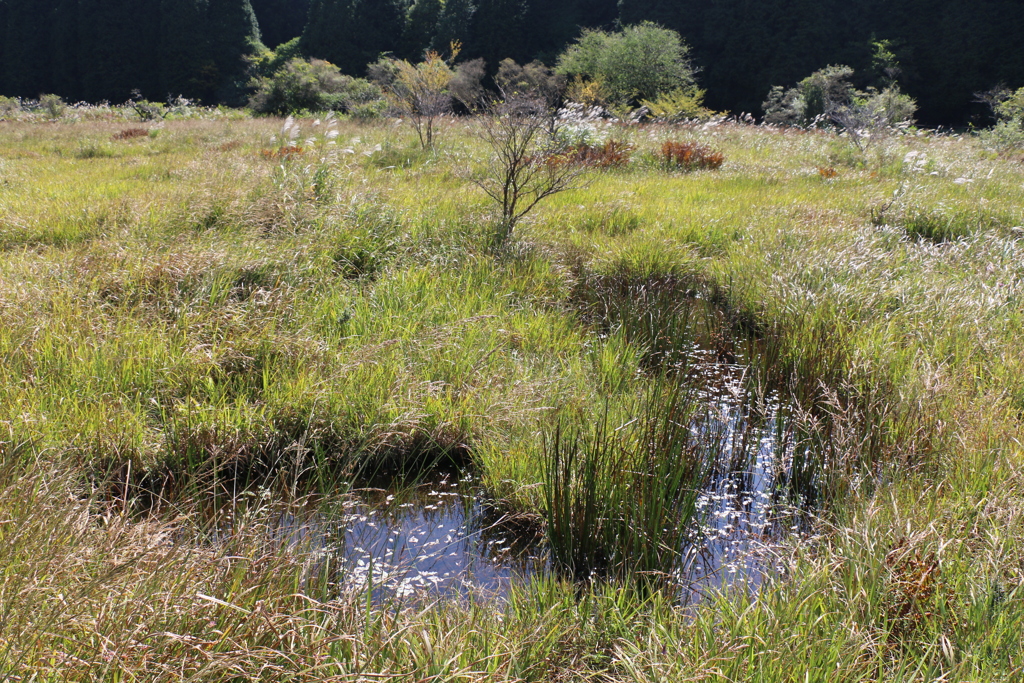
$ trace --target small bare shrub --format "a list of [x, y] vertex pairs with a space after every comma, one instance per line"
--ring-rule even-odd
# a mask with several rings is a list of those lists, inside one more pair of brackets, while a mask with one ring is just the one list
[[479, 135], [493, 153], [485, 169], [472, 180], [501, 207], [501, 234], [498, 241], [504, 241], [511, 235], [517, 223], [542, 200], [550, 196], [576, 187], [585, 167], [571, 163], [560, 163], [554, 160], [565, 150], [552, 149], [548, 129], [548, 117], [543, 99], [522, 98], [493, 104], [484, 119]]

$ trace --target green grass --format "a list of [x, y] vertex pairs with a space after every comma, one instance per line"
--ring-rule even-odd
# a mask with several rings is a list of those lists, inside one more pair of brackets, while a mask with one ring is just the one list
[[[635, 145], [637, 164], [589, 174], [586, 186], [543, 202], [499, 249], [493, 243], [496, 209], [466, 177], [488, 153], [463, 120], [445, 121], [436, 153], [418, 152], [411, 130], [388, 123], [341, 122], [337, 146], [282, 160], [263, 156], [281, 121], [216, 117], [164, 122], [157, 134], [119, 141], [112, 136], [131, 124], [113, 109], [58, 123], [0, 122], [0, 637], [0, 672], [26, 680], [425, 680], [1016, 681], [1024, 674], [1022, 640], [1024, 348], [1022, 344], [1024, 169], [967, 138], [925, 134], [889, 140], [861, 155], [829, 134], [732, 125], [610, 128], [609, 133]], [[617, 580], [581, 585], [549, 577], [515, 589], [504, 604], [477, 599], [375, 605], [364, 591], [340, 591], [316, 548], [273, 543], [272, 516], [291, 503], [283, 494], [251, 509], [228, 544], [209, 543], [206, 493], [236, 476], [345, 488], [354, 469], [423, 469], [442, 459], [469, 460], [507, 508], [556, 519], [558, 480], [596, 503], [620, 500], [620, 515], [593, 514], [607, 554], [637, 559], [664, 526], [658, 510], [684, 510], [693, 481], [640, 498], [668, 504], [629, 508], [624, 487], [644, 483], [686, 448], [645, 450], [627, 433], [603, 444], [639, 457], [626, 477], [555, 469], [543, 436], [559, 432], [577, 455], [603, 443], [593, 424], [628, 422], [693, 342], [748, 360], [755, 388], [780, 390], [795, 407], [789, 420], [800, 460], [787, 483], [820, 504], [812, 535], [775, 548], [782, 574], [754, 593], [739, 586], [682, 609], [669, 592]], [[669, 139], [707, 144], [727, 157], [720, 170], [670, 174], [642, 160]], [[178, 497], [155, 519], [116, 503], [156, 481], [176, 489]], [[571, 543], [581, 530], [548, 522]], [[635, 572], [663, 571], [655, 556]], [[615, 533], [613, 520], [643, 531]]]

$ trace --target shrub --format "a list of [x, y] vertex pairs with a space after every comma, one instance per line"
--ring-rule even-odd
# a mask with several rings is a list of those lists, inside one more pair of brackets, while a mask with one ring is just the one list
[[560, 153], [552, 155], [549, 159], [549, 163], [574, 165], [582, 167], [599, 168], [605, 168], [622, 167], [628, 164], [632, 153], [632, 147], [627, 143], [610, 139], [602, 144], [592, 145], [584, 143], [571, 147]]
[[384, 109], [383, 94], [380, 88], [366, 80], [345, 75], [333, 65], [323, 60], [305, 60], [296, 58], [288, 61], [273, 76], [260, 79], [257, 83], [257, 90], [250, 99], [249, 106], [257, 114], [283, 115], [303, 111], [317, 112], [326, 111], [336, 111], [366, 117], [377, 115]]
[[1013, 152], [1024, 148], [1024, 87], [1014, 92], [1001, 88], [981, 95], [981, 100], [989, 104], [997, 121], [994, 127], [981, 133], [982, 140], [997, 151], [1003, 153]]
[[0, 119], [12, 117], [17, 113], [21, 111], [21, 103], [17, 98], [0, 96]]
[[600, 80], [589, 80], [577, 75], [567, 84], [565, 96], [567, 100], [585, 105], [589, 107], [602, 107], [608, 103], [608, 96]]
[[518, 222], [539, 203], [550, 196], [574, 188], [580, 180], [581, 168], [575, 164], [553, 163], [551, 158], [565, 149], [560, 147], [553, 151], [547, 129], [550, 114], [542, 100], [524, 98], [492, 103], [483, 119], [479, 135], [493, 153], [484, 168], [472, 179], [501, 209], [501, 218], [496, 241], [499, 246], [510, 238]]
[[655, 100], [662, 95], [681, 89], [695, 92], [694, 70], [689, 59], [689, 49], [676, 32], [650, 22], [644, 22], [638, 25], [628, 26], [617, 32], [607, 32], [600, 30], [585, 30], [579, 39], [558, 58], [557, 72], [565, 76], [583, 79], [583, 83], [599, 83], [599, 89], [612, 105], [619, 107], [634, 106], [642, 100]]
[[122, 141], [140, 137], [146, 137], [149, 135], [149, 131], [144, 128], [128, 128], [117, 133], [112, 136], [112, 140], [117, 141]]
[[131, 108], [140, 121], [150, 121], [165, 118], [167, 114], [167, 109], [163, 104], [156, 102], [152, 102], [141, 97], [140, 91], [136, 90], [132, 94], [132, 98], [128, 101], [127, 106]]
[[50, 119], [57, 119], [62, 117], [66, 111], [67, 105], [60, 96], [53, 94], [45, 94], [40, 97], [39, 102], [40, 106], [47, 114]]
[[370, 78], [383, 89], [391, 106], [410, 120], [424, 150], [433, 148], [437, 120], [452, 111], [456, 97], [472, 109], [482, 93], [480, 82], [484, 74], [483, 64], [478, 60], [453, 67], [451, 63], [458, 54], [458, 46], [453, 44], [453, 53], [448, 61], [435, 51], [427, 52], [423, 61], [416, 64], [403, 60], [384, 57], [369, 68]]
[[691, 119], [707, 120], [715, 113], [702, 105], [705, 91], [694, 86], [679, 88], [661, 95], [653, 100], [644, 100], [642, 104], [647, 107], [655, 118], [670, 122], [676, 122]]
[[684, 142], [666, 141], [661, 147], [660, 156], [666, 168], [670, 170], [680, 169], [685, 171], [702, 170], [714, 170], [720, 168], [725, 159], [723, 154], [705, 145], [693, 142]]
[[831, 65], [802, 80], [796, 87], [786, 90], [779, 86], [773, 87], [763, 105], [766, 123], [780, 125], [811, 126], [833, 126], [845, 132], [858, 150], [863, 151], [873, 140], [886, 136], [896, 128], [911, 124], [917, 105], [913, 98], [901, 92], [894, 80], [881, 90], [869, 88], [865, 91], [857, 90], [851, 82], [855, 72], [849, 66]]
[[831, 65], [816, 72], [799, 82], [796, 87], [786, 90], [781, 86], [774, 86], [763, 106], [766, 123], [781, 125], [812, 125], [824, 118], [828, 109], [847, 105], [853, 101], [857, 93], [851, 82], [855, 71], [846, 65]]
[[433, 148], [436, 121], [440, 117], [451, 112], [454, 99], [450, 88], [455, 72], [439, 53], [432, 51], [427, 53], [423, 61], [415, 65], [405, 60], [386, 58], [379, 61], [370, 71], [371, 78], [382, 87], [391, 105], [404, 116], [408, 117], [416, 132], [423, 149]]
[[551, 109], [557, 109], [560, 105], [566, 89], [566, 78], [554, 71], [537, 60], [521, 66], [511, 59], [505, 59], [500, 64], [494, 80], [503, 98], [526, 97], [542, 99]]

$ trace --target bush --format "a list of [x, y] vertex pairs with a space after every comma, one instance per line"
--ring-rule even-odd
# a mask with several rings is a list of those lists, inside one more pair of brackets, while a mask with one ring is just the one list
[[53, 94], [45, 94], [40, 97], [39, 102], [40, 106], [47, 114], [50, 119], [58, 119], [62, 117], [66, 111], [67, 105], [60, 96]]
[[855, 72], [852, 68], [842, 65], [831, 65], [816, 72], [799, 82], [796, 87], [786, 90], [781, 86], [774, 86], [763, 105], [766, 123], [781, 125], [794, 125], [809, 126], [823, 120], [830, 108], [850, 105], [858, 94], [851, 81]]
[[524, 97], [542, 99], [549, 108], [557, 108], [560, 104], [566, 88], [566, 79], [537, 60], [523, 66], [510, 59], [505, 59], [500, 64], [494, 80], [503, 98], [510, 99], [517, 97]]
[[682, 170], [686, 171], [701, 170], [716, 170], [724, 163], [724, 155], [708, 146], [693, 142], [684, 142], [666, 141], [662, 146], [660, 152], [660, 158], [668, 170]]
[[598, 89], [616, 107], [634, 106], [643, 100], [655, 100], [665, 94], [682, 89], [696, 94], [695, 71], [689, 59], [689, 49], [676, 32], [648, 21], [616, 32], [589, 29], [558, 58], [557, 73], [600, 85]]
[[652, 116], [663, 121], [674, 122], [692, 119], [706, 120], [715, 114], [701, 104], [706, 91], [693, 86], [684, 88], [680, 88], [664, 94], [653, 100], [645, 100], [641, 103], [649, 109]]
[[603, 169], [624, 167], [629, 163], [632, 151], [632, 147], [627, 143], [610, 139], [603, 143], [593, 145], [584, 143], [570, 147], [559, 153], [549, 157], [549, 163], [574, 165], [581, 167], [598, 168]]
[[7, 118], [13, 118], [13, 116], [21, 111], [21, 103], [17, 98], [0, 96], [0, 120]]
[[285, 63], [273, 76], [259, 79], [257, 91], [250, 99], [249, 106], [256, 114], [286, 115], [302, 111], [318, 112], [323, 111], [336, 111], [364, 117], [379, 115], [385, 107], [382, 89], [367, 80], [344, 75], [338, 68], [328, 62], [315, 59], [311, 61], [295, 58]]
[[370, 78], [383, 89], [392, 108], [408, 118], [417, 134], [423, 149], [433, 149], [437, 119], [452, 112], [454, 102], [458, 99], [471, 110], [482, 95], [481, 80], [485, 74], [482, 60], [476, 60], [455, 66], [451, 65], [459, 52], [456, 48], [448, 61], [435, 51], [427, 52], [422, 62], [414, 64], [407, 61], [386, 57], [371, 65], [369, 70]]
[[880, 91], [872, 87], [863, 92], [853, 86], [854, 69], [843, 65], [831, 65], [802, 80], [796, 87], [786, 90], [780, 86], [774, 86], [763, 104], [766, 123], [780, 125], [810, 126], [819, 125], [835, 125], [850, 130], [895, 126], [911, 122], [917, 106], [913, 98], [901, 92], [897, 84], [892, 82]]
[[982, 100], [989, 104], [997, 121], [994, 127], [981, 133], [982, 140], [997, 151], [1003, 153], [1014, 152], [1024, 148], [1024, 87], [1014, 92], [1004, 89], [998, 89], [992, 92], [982, 95]]

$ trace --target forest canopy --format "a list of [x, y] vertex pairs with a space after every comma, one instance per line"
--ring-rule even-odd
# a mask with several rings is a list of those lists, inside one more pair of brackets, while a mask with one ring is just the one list
[[245, 57], [266, 45], [272, 49], [299, 36], [302, 56], [329, 61], [349, 76], [365, 76], [367, 66], [385, 55], [417, 62], [428, 49], [444, 52], [457, 41], [463, 59], [483, 58], [492, 74], [503, 59], [554, 65], [559, 55], [588, 29], [606, 31], [650, 21], [681, 34], [709, 106], [715, 110], [758, 113], [772, 86], [791, 84], [831, 64], [849, 65], [862, 80], [852, 84], [862, 89], [874, 86], [873, 45], [886, 40], [901, 65], [900, 86], [921, 105], [917, 117], [926, 123], [961, 125], [985, 111], [973, 94], [1002, 85], [1015, 88], [1024, 85], [1024, 15], [1017, 0], [938, 1], [908, 0], [718, 0], [465, 0], [0, 0], [0, 95], [30, 98], [53, 92], [68, 100], [125, 101], [134, 90], [155, 101], [179, 95], [209, 103], [243, 104], [251, 77]]

